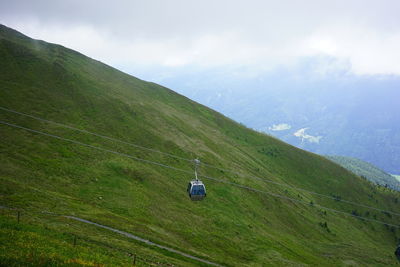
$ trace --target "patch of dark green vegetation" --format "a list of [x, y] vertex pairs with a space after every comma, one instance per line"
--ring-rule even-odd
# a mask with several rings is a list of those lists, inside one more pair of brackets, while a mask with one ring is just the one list
[[369, 163], [355, 158], [342, 156], [325, 156], [329, 159], [337, 163], [355, 174], [376, 184], [382, 186], [396, 190], [400, 192], [400, 182], [396, 178], [380, 169]]

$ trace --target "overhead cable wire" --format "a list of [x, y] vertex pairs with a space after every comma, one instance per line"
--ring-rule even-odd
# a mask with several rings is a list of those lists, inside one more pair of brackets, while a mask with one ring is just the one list
[[[127, 154], [95, 146], [74, 140], [32, 129], [14, 124], [2, 121], [0, 123], [8, 126], [25, 130], [31, 132], [43, 135], [76, 144], [94, 149], [101, 151], [110, 153], [130, 158], [139, 161], [158, 166], [167, 168], [185, 173], [192, 174], [192, 172], [157, 162], [152, 161], [143, 159]], [[201, 177], [218, 182], [222, 183], [227, 184], [251, 191], [273, 196], [279, 198], [284, 199], [303, 204], [309, 205], [308, 201], [296, 199], [290, 197], [277, 194], [267, 191], [257, 189], [247, 186], [224, 180], [218, 179], [210, 176], [202, 175], [198, 175]], [[314, 206], [334, 212], [373, 222], [393, 227], [400, 228], [400, 225], [391, 224], [378, 220], [367, 218], [354, 214], [330, 208], [317, 204], [313, 204]]]
[[119, 155], [123, 156], [139, 161], [156, 165], [176, 170], [180, 171], [184, 171], [191, 174], [192, 172], [184, 170], [170, 166], [160, 163], [151, 161], [133, 156], [128, 154], [123, 153], [107, 149], [95, 146], [78, 141], [67, 138], [62, 137], [55, 135], [32, 129], [14, 124], [8, 123], [9, 122], [0, 121], [1, 124], [4, 124], [13, 127], [40, 134], [50, 137], [52, 137], [61, 140], [67, 141], [76, 144], [99, 150], [101, 151]]
[[[215, 166], [202, 162], [201, 164], [205, 166], [229, 173], [238, 175], [242, 177], [252, 179], [256, 179], [264, 182], [286, 187], [318, 196], [345, 203], [378, 211], [383, 212], [389, 213], [393, 215], [400, 216], [400, 213], [393, 212], [362, 204], [344, 199], [340, 198], [340, 200], [336, 197], [319, 193], [298, 187], [264, 178], [255, 176], [250, 176], [234, 171], [222, 168]], [[146, 147], [136, 144], [100, 134], [81, 129], [71, 126], [49, 120], [32, 115], [20, 112], [0, 106], [0, 109], [9, 112], [28, 117], [44, 122], [57, 125], [66, 128], [99, 137], [105, 139], [125, 144], [134, 147], [157, 153], [167, 156], [186, 161], [193, 162], [193, 159], [189, 159], [177, 156], [170, 153], [163, 152], [158, 150]]]
[[[295, 199], [290, 197], [281, 195], [267, 191], [257, 189], [243, 185], [228, 181], [202, 175], [200, 175], [201, 177], [212, 180], [222, 183], [228, 184], [259, 193], [266, 194], [279, 198], [289, 200], [291, 201], [309, 205], [310, 203], [304, 200]], [[363, 217], [363, 216], [358, 215], [338, 210], [327, 207], [317, 204], [314, 203], [313, 206], [317, 207], [334, 212], [339, 213], [358, 218], [386, 225], [395, 227], [400, 228], [400, 225], [396, 225], [373, 219]]]
[[112, 141], [135, 147], [153, 152], [162, 154], [167, 156], [186, 161], [194, 161], [189, 159], [181, 157], [154, 149], [146, 147], [129, 142], [128, 142], [111, 137], [81, 129], [75, 127], [60, 123], [45, 119], [32, 115], [20, 112], [6, 108], [0, 106], [0, 109], [6, 111], [20, 115], [28, 117], [44, 122], [57, 125], [66, 128], [95, 136]]

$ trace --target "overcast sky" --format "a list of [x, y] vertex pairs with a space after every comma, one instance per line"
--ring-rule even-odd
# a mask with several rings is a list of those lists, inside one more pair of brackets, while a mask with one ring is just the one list
[[199, 1], [183, 0], [102, 1], [90, 0], [38, 0], [34, 1], [0, 0], [0, 23], [18, 30], [32, 37], [64, 45], [118, 68], [125, 68], [130, 65], [149, 67], [194, 67], [202, 69], [231, 66], [246, 67], [253, 69], [272, 69], [277, 67], [294, 65], [306, 58], [330, 58], [321, 64], [323, 68], [347, 68], [354, 74], [400, 74], [400, 1], [396, 0], [344, 0], [311, 0], [247, 1], [237, 0], [203, 0]]

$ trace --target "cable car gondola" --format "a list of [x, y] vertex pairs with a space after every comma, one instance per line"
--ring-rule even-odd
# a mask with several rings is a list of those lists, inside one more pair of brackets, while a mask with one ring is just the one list
[[194, 160], [195, 166], [195, 179], [189, 182], [188, 184], [187, 191], [189, 196], [192, 201], [198, 201], [203, 200], [206, 196], [206, 190], [205, 186], [202, 181], [198, 179], [197, 172], [197, 167], [200, 163], [201, 162], [197, 159]]
[[400, 245], [398, 245], [397, 249], [395, 251], [395, 253], [394, 253], [398, 260], [400, 261]]

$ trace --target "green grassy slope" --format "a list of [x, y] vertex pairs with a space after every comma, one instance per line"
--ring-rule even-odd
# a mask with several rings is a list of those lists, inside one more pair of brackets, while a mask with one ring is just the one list
[[387, 186], [395, 190], [400, 191], [400, 182], [396, 178], [373, 165], [369, 163], [356, 158], [341, 156], [332, 156], [325, 156], [331, 160], [342, 166], [357, 175], [364, 177], [370, 181], [383, 186]]
[[[203, 202], [191, 202], [186, 195], [186, 184], [193, 176], [178, 171], [157, 166], [4, 125], [0, 125], [0, 205], [24, 209], [33, 215], [22, 225], [16, 227], [12, 214], [4, 211], [1, 217], [1, 237], [8, 245], [0, 245], [0, 261], [11, 262], [15, 259], [27, 263], [37, 261], [55, 260], [59, 264], [111, 264], [122, 265], [131, 262], [125, 252], [129, 247], [129, 241], [110, 233], [63, 219], [44, 216], [39, 211], [48, 210], [61, 214], [73, 215], [114, 227], [227, 266], [298, 265], [324, 266], [353, 264], [380, 266], [395, 264], [393, 251], [400, 233], [396, 228], [365, 221], [323, 209], [315, 205], [304, 204], [205, 179], [208, 195]], [[6, 27], [0, 26], [0, 106], [170, 153], [183, 158], [199, 158], [204, 162], [240, 173], [241, 175], [204, 166], [199, 170], [203, 174], [265, 191], [394, 224], [399, 220], [397, 216], [363, 208], [249, 177], [256, 176], [375, 207], [400, 213], [397, 201], [399, 194], [390, 190], [377, 188], [323, 157], [300, 150], [270, 137], [251, 130], [164, 87], [137, 79], [64, 47], [30, 39]], [[100, 147], [189, 171], [193, 168], [189, 162], [115, 142], [0, 110], [0, 120]], [[139, 255], [179, 266], [187, 266], [199, 264], [172, 254], [133, 243], [131, 248]], [[70, 233], [95, 241], [81, 252], [70, 246], [57, 249]], [[18, 239], [32, 240], [25, 247]], [[119, 250], [107, 249], [108, 243]]]

